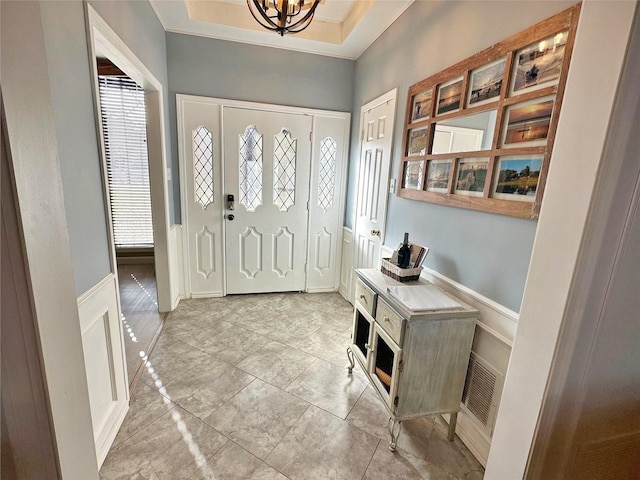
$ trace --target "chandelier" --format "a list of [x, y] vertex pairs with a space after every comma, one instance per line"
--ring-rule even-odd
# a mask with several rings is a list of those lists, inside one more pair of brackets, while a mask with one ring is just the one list
[[283, 36], [287, 33], [297, 33], [302, 31], [308, 27], [312, 20], [317, 6], [321, 0], [247, 0], [247, 4], [252, 15], [263, 27], [269, 30], [275, 31]]

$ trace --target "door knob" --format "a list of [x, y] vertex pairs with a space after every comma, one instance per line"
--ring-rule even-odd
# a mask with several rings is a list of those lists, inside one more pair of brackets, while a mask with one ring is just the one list
[[380, 237], [380, 230], [371, 230], [371, 235]]
[[229, 214], [228, 213], [227, 218], [229, 221], [233, 221], [235, 217], [234, 216], [233, 214]]

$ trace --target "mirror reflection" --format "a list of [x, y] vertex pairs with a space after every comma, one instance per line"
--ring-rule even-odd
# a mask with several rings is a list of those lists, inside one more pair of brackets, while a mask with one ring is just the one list
[[439, 121], [435, 124], [435, 133], [431, 153], [433, 154], [465, 152], [487, 150], [491, 148], [496, 122], [497, 110], [491, 110], [485, 112]]

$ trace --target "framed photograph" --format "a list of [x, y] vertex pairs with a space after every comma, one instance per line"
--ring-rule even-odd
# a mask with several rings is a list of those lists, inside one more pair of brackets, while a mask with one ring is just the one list
[[428, 127], [420, 127], [409, 130], [408, 134], [407, 151], [407, 156], [421, 156], [426, 154], [427, 143], [427, 139]]
[[494, 182], [494, 189], [493, 197], [501, 199], [520, 201], [533, 202], [536, 194], [540, 172], [542, 167], [543, 159], [542, 155], [524, 155], [518, 156], [499, 157], [499, 160]]
[[439, 86], [438, 90], [437, 107], [436, 115], [458, 111], [460, 107], [462, 88], [462, 84], [463, 78], [460, 76]]
[[506, 111], [505, 118], [505, 125], [503, 137], [503, 146], [507, 147], [522, 146], [531, 146], [544, 145], [548, 135], [554, 103], [553, 97], [548, 97], [545, 99], [538, 99], [528, 102], [510, 106]]
[[424, 176], [424, 161], [406, 161], [405, 164], [405, 174], [403, 180], [402, 188], [418, 190], [422, 189], [423, 180]]
[[469, 106], [482, 104], [497, 100], [500, 95], [504, 77], [505, 63], [505, 59], [503, 58], [477, 69], [472, 72], [470, 80], [468, 102]]
[[429, 118], [431, 109], [431, 105], [433, 94], [433, 89], [429, 89], [413, 97], [411, 123], [424, 119]]
[[454, 193], [456, 194], [472, 196], [482, 196], [487, 176], [489, 158], [465, 158], [459, 160], [456, 179], [456, 183]]
[[447, 159], [445, 160], [432, 160], [428, 162], [427, 173], [427, 179], [426, 190], [432, 192], [447, 193], [448, 189], [449, 180], [451, 173], [451, 169], [452, 159]]
[[514, 57], [513, 85], [512, 90], [513, 93], [537, 89], [546, 86], [551, 85], [558, 82], [561, 73], [565, 52], [565, 48], [569, 33], [565, 31], [549, 37], [528, 46], [518, 51]]

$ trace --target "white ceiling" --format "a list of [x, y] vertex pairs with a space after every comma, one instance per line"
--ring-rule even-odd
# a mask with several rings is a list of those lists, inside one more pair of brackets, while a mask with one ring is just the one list
[[188, 34], [298, 51], [351, 59], [355, 59], [369, 47], [404, 11], [415, 0], [325, 0], [317, 7], [314, 19], [308, 29], [300, 33], [281, 36], [260, 26], [251, 15], [245, 0], [149, 0], [153, 8], [166, 31]]

